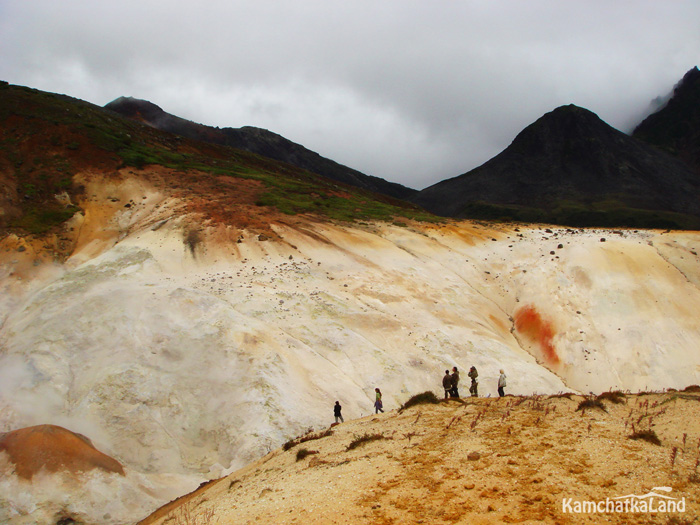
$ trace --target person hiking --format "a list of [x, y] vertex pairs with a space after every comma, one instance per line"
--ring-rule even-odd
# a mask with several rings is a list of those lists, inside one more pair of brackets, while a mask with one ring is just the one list
[[339, 419], [340, 421], [341, 422], [345, 422], [341, 413], [342, 407], [339, 402], [340, 401], [336, 401], [334, 407], [334, 411], [335, 421], [337, 424]]
[[452, 369], [453, 371], [451, 377], [451, 390], [450, 395], [455, 398], [459, 398], [458, 386], [459, 382], [459, 373], [456, 366]]
[[379, 412], [383, 412], [382, 396], [381, 392], [379, 388], [375, 388], [376, 398], [374, 406], [375, 408], [375, 414]]
[[443, 378], [442, 382], [445, 393], [445, 399], [449, 399], [447, 398], [451, 395], [452, 385], [452, 378], [451, 378], [449, 370], [445, 370], [445, 375]]
[[472, 366], [467, 376], [471, 378], [471, 383], [469, 391], [470, 391], [472, 397], [478, 397], [478, 383], [477, 376], [478, 378], [478, 373], [475, 367], [476, 366]]
[[504, 397], [504, 388], [506, 385], [506, 376], [503, 369], [500, 370], [500, 375], [498, 381], [498, 392], [500, 397]]

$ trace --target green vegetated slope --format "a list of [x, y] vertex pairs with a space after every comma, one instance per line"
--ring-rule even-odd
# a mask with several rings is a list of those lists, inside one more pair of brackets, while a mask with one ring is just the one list
[[[74, 182], [74, 175], [83, 170], [115, 174], [122, 168], [131, 168], [137, 173], [146, 175], [150, 166], [161, 166], [172, 170], [171, 187], [186, 191], [195, 189], [194, 184], [221, 197], [226, 191], [233, 205], [236, 197], [230, 186], [216, 182], [220, 177], [254, 180], [263, 184], [255, 199], [255, 205], [269, 207], [285, 214], [313, 213], [332, 220], [392, 220], [404, 218], [420, 220], [438, 220], [415, 205], [354, 188], [281, 162], [229, 147], [202, 143], [151, 128], [89, 103], [70, 97], [3, 83], [0, 89], [0, 172], [9, 197], [2, 204], [6, 212], [0, 219], [0, 226], [20, 229], [37, 234], [44, 233], [73, 215], [79, 208], [54, 197], [63, 193], [76, 202], [84, 189]], [[188, 175], [178, 180], [178, 174]]]

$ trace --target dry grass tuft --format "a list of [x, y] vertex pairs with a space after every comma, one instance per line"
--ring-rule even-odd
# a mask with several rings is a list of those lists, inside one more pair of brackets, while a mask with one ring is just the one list
[[300, 461], [304, 459], [309, 455], [318, 454], [318, 451], [310, 450], [309, 450], [305, 448], [302, 448], [297, 451], [296, 457], [296, 461]]
[[598, 395], [596, 399], [602, 401], [606, 400], [611, 402], [615, 404], [621, 404], [626, 402], [626, 395], [620, 391], [609, 391]]
[[439, 398], [431, 391], [427, 391], [413, 396], [400, 407], [398, 411], [400, 413], [404, 410], [413, 406], [424, 404], [437, 404], [441, 402]]
[[629, 439], [638, 440], [643, 440], [658, 446], [661, 446], [661, 442], [654, 430], [642, 430], [640, 431], [636, 431], [632, 434], [628, 436]]
[[562, 393], [555, 394], [547, 396], [547, 399], [554, 399], [565, 398], [571, 400], [572, 400], [572, 397], [576, 394], [569, 392], [564, 392]]
[[303, 436], [296, 438], [285, 443], [282, 447], [284, 451], [288, 450], [299, 444], [310, 441], [319, 439], [330, 436], [334, 433], [331, 429], [327, 429], [326, 431], [318, 433], [309, 433]]
[[607, 410], [603, 402], [598, 399], [594, 398], [587, 398], [579, 403], [578, 407], [577, 407], [576, 411], [582, 410], [597, 408], [607, 413]]
[[389, 439], [379, 433], [374, 434], [365, 434], [361, 436], [357, 437], [347, 446], [346, 450], [348, 451], [356, 448], [364, 444], [372, 441], [384, 439]]

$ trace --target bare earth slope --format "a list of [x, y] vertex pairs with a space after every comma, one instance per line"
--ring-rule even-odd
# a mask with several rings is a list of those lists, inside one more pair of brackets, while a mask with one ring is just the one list
[[[276, 450], [255, 463], [170, 504], [140, 523], [146, 525], [173, 523], [240, 524], [271, 521], [277, 524], [319, 524], [352, 523], [392, 524], [515, 523], [687, 523], [700, 512], [700, 477], [697, 472], [700, 453], [700, 405], [697, 394], [673, 392], [660, 394], [622, 396], [617, 403], [602, 401], [604, 409], [577, 410], [583, 396], [554, 396], [490, 398], [419, 406], [402, 411], [370, 416], [333, 427], [329, 437], [320, 432], [305, 437], [317, 437], [286, 450]], [[636, 430], [653, 430], [661, 440], [661, 445], [628, 438]], [[596, 511], [582, 512], [584, 502], [595, 502]], [[364, 437], [364, 442], [351, 450], [349, 445]]]

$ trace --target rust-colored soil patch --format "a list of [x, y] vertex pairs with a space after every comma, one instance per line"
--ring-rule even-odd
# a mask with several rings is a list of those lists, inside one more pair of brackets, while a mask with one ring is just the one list
[[124, 469], [118, 461], [97, 450], [87, 438], [61, 427], [53, 425], [40, 425], [16, 430], [0, 436], [0, 451], [6, 452], [15, 467], [15, 473], [22, 478], [29, 479], [43, 470], [54, 473], [59, 472], [67, 472], [72, 474], [97, 469], [124, 475]]
[[560, 359], [553, 344], [553, 340], [555, 333], [552, 323], [544, 319], [534, 306], [528, 305], [518, 310], [515, 314], [515, 327], [518, 332], [524, 335], [534, 342], [537, 343], [546, 363], [552, 365], [559, 365]]

